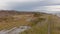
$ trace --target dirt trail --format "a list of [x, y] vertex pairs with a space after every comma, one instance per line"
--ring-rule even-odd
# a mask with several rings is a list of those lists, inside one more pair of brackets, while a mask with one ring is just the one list
[[26, 30], [32, 28], [28, 26], [20, 26], [19, 28], [15, 27], [9, 30], [4, 30], [0, 31], [0, 34], [18, 34]]

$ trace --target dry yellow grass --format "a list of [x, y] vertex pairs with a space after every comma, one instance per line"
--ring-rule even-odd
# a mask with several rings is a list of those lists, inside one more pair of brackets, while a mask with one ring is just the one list
[[23, 15], [15, 15], [13, 16], [9, 16], [1, 17], [0, 20], [0, 30], [6, 29], [10, 29], [14, 27], [18, 27], [23, 25], [27, 25], [31, 22], [25, 20], [29, 19], [27, 18], [31, 18], [32, 20], [32, 16], [30, 14], [29, 16]]
[[[48, 29], [49, 25], [48, 27], [49, 24], [47, 23], [50, 23], [50, 34], [60, 34], [60, 17], [52, 15], [43, 15], [42, 18], [45, 18], [47, 20], [40, 23], [40, 27], [39, 24], [39, 23], [31, 28], [30, 30], [27, 30], [19, 34], [48, 34]], [[50, 16], [50, 18], [48, 17]], [[42, 25], [43, 23], [43, 27]], [[41, 25], [41, 23], [42, 23], [42, 24]], [[44, 25], [44, 23], [45, 23], [45, 24]]]
[[[20, 14], [22, 15], [17, 15], [9, 16], [1, 17], [0, 20], [0, 30], [6, 29], [10, 29], [14, 27], [18, 27], [23, 25], [32, 26], [32, 28], [21, 33], [22, 34], [48, 34], [48, 24], [50, 21], [48, 17], [50, 16], [51, 18], [50, 17], [51, 21], [51, 34], [60, 34], [60, 17], [59, 17], [52, 15], [46, 14], [42, 14], [42, 16], [40, 15], [38, 15], [38, 17], [32, 15], [34, 14], [27, 14], [29, 15], [25, 14]], [[41, 22], [40, 19], [40, 18], [46, 19]], [[41, 19], [41, 20], [42, 20], [43, 19]], [[38, 23], [37, 24], [37, 22], [38, 22]]]

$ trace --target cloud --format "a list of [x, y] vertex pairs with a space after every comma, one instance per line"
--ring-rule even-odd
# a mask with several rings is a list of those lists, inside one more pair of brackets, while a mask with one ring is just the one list
[[60, 11], [60, 5], [55, 5], [51, 6], [43, 6], [45, 7], [47, 11]]
[[60, 0], [46, 0], [46, 2], [48, 2], [50, 4], [60, 4]]
[[[1, 9], [12, 9], [13, 10], [13, 9], [18, 9], [18, 10], [21, 9], [24, 10], [23, 8], [27, 9], [30, 8], [30, 6], [33, 6], [33, 4], [34, 4], [43, 0], [0, 0], [0, 11]], [[27, 8], [25, 8], [26, 6]], [[30, 4], [30, 5], [29, 5]], [[28, 6], [29, 6], [29, 7]]]
[[[50, 11], [55, 11], [53, 10], [58, 11], [56, 10], [60, 11], [59, 9], [58, 9], [60, 5], [60, 0], [0, 0], [0, 9], [4, 9], [8, 10], [6, 9], [11, 10], [36, 10], [47, 11], [45, 10]], [[59, 6], [57, 6], [58, 4]]]
[[19, 10], [31, 10], [35, 8], [33, 7], [37, 7], [40, 6], [40, 2], [43, 0], [39, 1], [41, 0], [29, 0], [23, 1], [19, 0], [21, 1], [12, 1], [8, 2], [8, 9], [12, 9]]
[[52, 5], [50, 6], [42, 6], [38, 7], [35, 9], [33, 10], [37, 10], [43, 12], [49, 13], [53, 13], [60, 12], [60, 5]]
[[5, 1], [1, 0], [0, 1], [0, 9], [5, 9], [7, 5], [6, 2], [8, 1], [3, 0]]

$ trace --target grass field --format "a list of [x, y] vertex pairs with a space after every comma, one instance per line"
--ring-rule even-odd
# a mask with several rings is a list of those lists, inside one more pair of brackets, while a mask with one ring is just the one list
[[[59, 20], [60, 20], [60, 18], [56, 16], [52, 16], [52, 15], [46, 15], [44, 16], [47, 19], [39, 24], [39, 23], [31, 28], [30, 30], [27, 30], [19, 34], [49, 34], [48, 32], [50, 32], [50, 34], [60, 34], [60, 21]], [[48, 27], [51, 27], [48, 29]], [[48, 31], [50, 29], [50, 31]], [[49, 25], [51, 25], [49, 26]], [[50, 24], [49, 24], [50, 23]]]
[[0, 30], [9, 29], [13, 28], [14, 27], [18, 27], [23, 25], [23, 26], [27, 25], [25, 26], [31, 26], [31, 29], [25, 31], [19, 34], [48, 34], [48, 30], [49, 24], [47, 23], [50, 23], [50, 34], [60, 34], [60, 17], [54, 15], [48, 14], [38, 14], [34, 13], [36, 14], [21, 14], [17, 15], [9, 16], [0, 17]]

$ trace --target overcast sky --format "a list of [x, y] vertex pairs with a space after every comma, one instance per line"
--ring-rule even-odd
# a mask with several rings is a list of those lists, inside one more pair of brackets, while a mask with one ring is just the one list
[[3, 10], [37, 10], [47, 12], [59, 12], [60, 10], [60, 0], [0, 0], [0, 9]]

